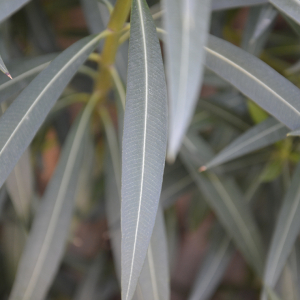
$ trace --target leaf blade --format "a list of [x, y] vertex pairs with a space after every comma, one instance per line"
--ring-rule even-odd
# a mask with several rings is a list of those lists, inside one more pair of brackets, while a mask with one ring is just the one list
[[0, 175], [0, 186], [1, 186], [24, 151], [26, 149], [57, 99], [71, 78], [80, 66], [96, 46], [100, 39], [104, 37], [107, 33], [105, 32], [99, 35], [87, 37], [76, 43], [66, 50], [55, 59], [48, 68], [38, 75], [22, 93], [17, 98], [4, 113], [0, 120], [0, 126], [2, 130], [0, 132], [0, 161], [2, 168]]
[[300, 5], [298, 1], [290, 0], [291, 1], [281, 0], [270, 0], [268, 1], [281, 11], [291, 18], [296, 22], [299, 24], [300, 24]]
[[166, 148], [167, 132], [167, 105], [166, 88], [161, 53], [154, 23], [145, 0], [134, 0], [132, 4], [131, 17], [131, 28], [127, 85], [126, 105], [125, 109], [122, 160], [122, 190], [121, 217], [122, 239], [122, 299], [128, 300], [132, 298], [147, 252], [153, 228], [161, 190]]
[[167, 155], [170, 162], [174, 160], [180, 148], [182, 140], [193, 115], [197, 100], [198, 95], [202, 84], [204, 56], [205, 52], [203, 47], [206, 43], [208, 29], [210, 21], [210, 0], [200, 1], [182, 1], [164, 0], [165, 12], [164, 18], [166, 31], [169, 33], [165, 38], [166, 52], [166, 59], [169, 85], [170, 109], [169, 142]]
[[299, 89], [275, 71], [260, 60], [248, 53], [216, 37], [210, 36], [208, 44], [206, 48], [206, 66], [240, 90], [240, 91], [291, 129], [296, 129], [300, 127], [300, 106], [297, 100], [300, 96]]
[[44, 298], [48, 290], [56, 272], [63, 254], [64, 246], [73, 209], [77, 183], [79, 176], [79, 171], [83, 156], [83, 140], [91, 113], [96, 102], [91, 100], [86, 107], [79, 121], [74, 124], [66, 142], [64, 149], [57, 167], [44, 195], [43, 200], [35, 217], [19, 266], [16, 280], [9, 299], [12, 300], [17, 299], [28, 300], [32, 299], [37, 300]]
[[300, 165], [298, 164], [293, 176], [291, 184], [284, 198], [279, 214], [268, 253], [264, 275], [264, 284], [269, 287], [274, 287], [280, 275], [280, 274], [296, 240], [300, 226], [300, 222], [298, 217], [300, 210], [300, 192], [299, 187], [300, 169]]
[[268, 118], [268, 119], [264, 121], [253, 127], [237, 138], [205, 165], [205, 168], [208, 169], [214, 167], [242, 156], [251, 152], [262, 148], [272, 144], [279, 140], [284, 139], [289, 131], [283, 124], [272, 118]]
[[21, 8], [27, 3], [31, 0], [10, 0], [9, 2], [5, 0], [1, 0], [0, 3], [0, 22], [2, 22], [10, 16], [15, 12]]

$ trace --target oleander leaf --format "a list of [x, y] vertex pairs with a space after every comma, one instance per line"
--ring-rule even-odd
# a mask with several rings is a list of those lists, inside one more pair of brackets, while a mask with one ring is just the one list
[[294, 85], [278, 73], [273, 69], [257, 58], [250, 54], [227, 42], [216, 37], [210, 36], [206, 50], [206, 66], [220, 76], [228, 81], [248, 97], [285, 125], [294, 130], [300, 127], [300, 104], [298, 100], [300, 96], [300, 90]]
[[244, 31], [242, 41], [241, 48], [254, 55], [258, 57], [263, 50], [267, 41], [277, 15], [277, 10], [269, 4], [261, 6], [255, 6], [250, 9]]
[[270, 3], [274, 5], [274, 6], [285, 14], [292, 19], [297, 23], [300, 24], [300, 2], [297, 0], [269, 0]]
[[268, 287], [274, 288], [290, 253], [299, 233], [300, 227], [299, 212], [300, 214], [300, 191], [299, 187], [300, 171], [300, 164], [298, 164], [293, 176], [291, 184], [284, 198], [279, 214], [269, 249], [264, 274], [264, 284]]
[[264, 256], [264, 250], [259, 231], [253, 218], [250, 209], [232, 178], [223, 178], [218, 176], [213, 173], [208, 173], [207, 178], [198, 172], [191, 161], [189, 152], [184, 147], [181, 151], [181, 157], [184, 163], [201, 192], [203, 193], [208, 203], [217, 215], [219, 220], [226, 229], [227, 233], [234, 241], [237, 246], [243, 254], [245, 258], [258, 274], [261, 275], [263, 270]]
[[1, 167], [0, 178], [0, 185], [1, 187], [9, 174], [12, 170], [19, 159], [32, 140], [37, 131], [63, 90], [77, 70], [96, 46], [100, 39], [106, 35], [106, 31], [104, 33], [94, 36], [87, 37], [77, 42], [67, 49], [55, 59], [53, 61], [46, 70], [39, 74], [15, 100], [8, 108], [0, 119], [0, 163]]
[[155, 223], [152, 235], [144, 265], [139, 278], [139, 286], [143, 293], [143, 300], [162, 300], [170, 298], [170, 284], [168, 258], [167, 242], [164, 222], [163, 211], [161, 206], [159, 206]]
[[276, 142], [285, 138], [289, 130], [285, 125], [279, 122], [273, 118], [268, 118], [268, 119], [254, 126], [250, 129], [237, 138], [218, 154], [210, 161], [206, 164], [204, 168], [208, 169], [232, 160], [239, 157], [272, 144]]
[[15, 166], [13, 170], [7, 178], [6, 183], [7, 191], [11, 199], [15, 209], [16, 213], [20, 219], [26, 224], [28, 224], [30, 213], [31, 206], [31, 202], [33, 197], [33, 190], [34, 186], [33, 171], [31, 165], [30, 156], [30, 152], [27, 148], [18, 162]]
[[[170, 288], [169, 283], [169, 276], [167, 250], [167, 246], [162, 208], [160, 205], [159, 207], [152, 235], [144, 265], [142, 269], [134, 296], [134, 299], [154, 300], [160, 300], [169, 299]], [[120, 216], [120, 211], [121, 207], [120, 196], [118, 192], [116, 175], [117, 176], [121, 175], [113, 172], [113, 164], [110, 155], [106, 161], [106, 207], [109, 231], [110, 235], [116, 271], [119, 281], [121, 276], [121, 239]]]
[[4, 0], [0, 0], [0, 23], [2, 22], [25, 5], [25, 4], [29, 2], [31, 0], [8, 0], [10, 1]]
[[160, 196], [164, 168], [167, 138], [167, 100], [165, 79], [160, 47], [154, 23], [145, 0], [134, 0], [132, 3], [128, 70], [126, 104], [125, 109], [122, 154], [122, 186], [121, 219], [122, 241], [122, 300], [131, 300], [146, 256], [154, 224]]
[[12, 79], [12, 78], [9, 72], [8, 71], [8, 70], [5, 64], [4, 63], [4, 62], [1, 57], [0, 55], [0, 70], [11, 79]]
[[31, 80], [39, 73], [49, 65], [51, 61], [58, 55], [56, 54], [49, 54], [33, 58], [15, 62], [8, 64], [10, 70], [13, 77], [13, 80], [7, 80], [7, 78], [0, 78], [0, 102], [4, 101], [11, 96], [21, 91], [25, 87], [26, 87]]
[[189, 300], [203, 300], [210, 299], [215, 290], [220, 282], [229, 263], [232, 257], [235, 250], [232, 243], [230, 238], [226, 234], [222, 228], [218, 223], [213, 231], [211, 243], [209, 247], [201, 265], [195, 281], [193, 287]]
[[254, 5], [258, 5], [263, 4], [268, 2], [268, 0], [213, 0], [212, 3], [212, 10], [217, 10], [230, 9], [238, 7], [250, 6]]
[[165, 11], [164, 20], [166, 30], [168, 33], [165, 39], [167, 74], [168, 80], [170, 103], [169, 109], [170, 115], [168, 152], [167, 156], [170, 161], [174, 161], [179, 150], [184, 136], [191, 121], [198, 98], [200, 90], [202, 84], [204, 56], [205, 52], [203, 47], [206, 43], [210, 20], [210, 0], [199, 1], [195, 0], [188, 1], [178, 0], [164, 0]]
[[40, 300], [44, 299], [58, 269], [60, 261], [62, 257], [73, 210], [77, 188], [77, 184], [83, 156], [85, 142], [84, 138], [87, 133], [87, 126], [96, 101], [90, 101], [87, 105], [82, 114], [72, 127], [63, 150], [54, 174], [49, 183], [34, 219], [18, 269], [15, 282], [9, 300]]

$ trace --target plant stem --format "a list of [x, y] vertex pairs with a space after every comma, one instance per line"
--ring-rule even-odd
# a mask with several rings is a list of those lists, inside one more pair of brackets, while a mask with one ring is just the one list
[[97, 78], [95, 87], [95, 91], [99, 92], [101, 99], [104, 99], [107, 94], [112, 87], [112, 83], [111, 74], [109, 69], [113, 64], [115, 60], [116, 55], [119, 44], [119, 39], [120, 33], [127, 18], [129, 14], [131, 4], [131, 0], [117, 0], [116, 4], [112, 13], [107, 29], [113, 33], [106, 38], [103, 50], [100, 70]]

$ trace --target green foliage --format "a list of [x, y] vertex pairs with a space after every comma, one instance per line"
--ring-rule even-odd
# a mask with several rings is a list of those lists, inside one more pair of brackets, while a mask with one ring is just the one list
[[[241, 299], [244, 292], [252, 299], [300, 299], [300, 249], [299, 244], [300, 214], [300, 105], [299, 48], [300, 2], [292, 0], [168, 0], [155, 1], [135, 0], [86, 0], [74, 1], [0, 0], [0, 71], [0, 140], [0, 212], [1, 216], [0, 257], [0, 299], [18, 300], [77, 299], [167, 300], [174, 294], [176, 299]], [[234, 263], [243, 271], [240, 281], [230, 282]]]

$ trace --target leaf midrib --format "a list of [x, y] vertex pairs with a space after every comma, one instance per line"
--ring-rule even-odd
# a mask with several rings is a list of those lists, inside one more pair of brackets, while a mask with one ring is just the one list
[[142, 8], [141, 0], [137, 0], [137, 4], [139, 12], [139, 16], [141, 25], [141, 30], [143, 45], [143, 51], [145, 67], [145, 105], [144, 128], [143, 147], [142, 160], [141, 185], [138, 205], [138, 209], [136, 229], [134, 239], [133, 247], [133, 251], [131, 265], [129, 279], [127, 290], [126, 299], [128, 299], [132, 278], [134, 261], [135, 257], [137, 240], [137, 236], [139, 228], [139, 223], [141, 211], [141, 207], [143, 191], [144, 181], [145, 156], [146, 140], [147, 125], [148, 105], [148, 63], [147, 56], [148, 58], [146, 43], [146, 36], [144, 24], [143, 19], [144, 21], [144, 16]]

